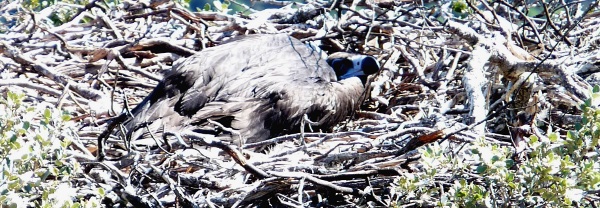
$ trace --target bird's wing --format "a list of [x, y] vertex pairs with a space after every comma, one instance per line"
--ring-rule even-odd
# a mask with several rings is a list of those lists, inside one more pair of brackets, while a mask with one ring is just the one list
[[[198, 111], [208, 102], [225, 99], [229, 97], [264, 98], [270, 95], [272, 85], [281, 85], [296, 80], [311, 80], [336, 81], [335, 73], [321, 57], [319, 53], [309, 48], [301, 42], [284, 34], [277, 35], [258, 35], [245, 37], [226, 44], [207, 49], [182, 62], [177, 70], [173, 72], [176, 81], [181, 80], [189, 88], [183, 91], [182, 96], [176, 106], [176, 111], [184, 115], [191, 115]], [[189, 83], [187, 78], [179, 78], [180, 74], [184, 74], [192, 78]]]
[[[209, 102], [199, 111], [188, 120], [188, 125], [193, 126], [193, 130], [197, 132], [215, 136], [225, 141], [231, 141], [237, 144], [248, 142], [252, 142], [265, 140], [271, 136], [271, 130], [265, 127], [265, 121], [271, 118], [275, 118], [279, 116], [273, 111], [272, 104], [267, 99], [255, 98], [234, 98], [236, 97], [225, 100]], [[215, 122], [219, 123], [222, 126], [217, 126]], [[228, 129], [222, 129], [224, 127]]]
[[302, 120], [305, 114], [312, 121], [322, 123], [312, 126], [314, 130], [325, 130], [345, 117], [349, 111], [354, 110], [350, 105], [343, 109], [337, 109], [341, 103], [337, 103], [339, 96], [335, 95], [331, 83], [305, 83], [301, 84], [290, 82], [294, 87], [285, 87], [274, 85], [270, 88], [270, 96], [259, 98], [231, 97], [216, 101], [209, 102], [192, 117], [189, 124], [201, 132], [214, 135], [221, 134], [237, 139], [231, 132], [214, 132], [214, 126], [209, 121], [215, 121], [239, 133], [245, 142], [252, 143], [288, 133], [299, 131]]
[[[321, 85], [326, 86], [331, 82], [336, 81], [335, 73], [318, 52], [307, 47], [303, 43], [284, 34], [278, 35], [259, 35], [249, 36], [218, 46], [206, 49], [174, 65], [171, 70], [147, 98], [132, 111], [134, 118], [129, 126], [155, 122], [167, 129], [175, 129], [193, 122], [199, 129], [203, 128], [209, 133], [210, 128], [203, 124], [209, 119], [225, 123], [227, 127], [239, 130], [247, 137], [256, 137], [256, 141], [268, 138], [297, 127], [298, 119], [308, 112], [310, 118], [318, 120], [323, 111], [330, 111], [331, 96], [326, 96], [328, 90], [318, 87]], [[284, 116], [290, 117], [285, 121]], [[188, 122], [185, 118], [192, 118]]]

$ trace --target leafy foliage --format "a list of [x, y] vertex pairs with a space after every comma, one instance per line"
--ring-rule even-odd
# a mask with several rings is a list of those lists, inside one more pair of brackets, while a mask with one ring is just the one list
[[71, 129], [72, 123], [69, 114], [49, 106], [42, 105], [32, 106], [24, 102], [25, 95], [12, 92], [8, 92], [6, 97], [0, 98], [0, 162], [2, 171], [0, 175], [0, 202], [1, 206], [18, 207], [32, 206], [41, 207], [94, 207], [99, 205], [99, 196], [85, 196], [78, 193], [72, 178], [82, 171], [79, 162], [69, 157], [69, 147], [76, 133]]
[[[212, 4], [214, 5], [214, 7], [210, 7], [212, 6], [208, 3], [206, 3], [202, 9], [204, 11], [213, 11], [223, 13], [225, 14], [231, 11], [232, 10], [228, 8], [231, 4], [229, 0], [222, 0], [224, 1], [219, 0], [215, 0]], [[196, 8], [196, 10], [201, 10], [200, 8]]]
[[469, 9], [467, 3], [463, 0], [456, 0], [458, 1], [453, 1], [451, 4], [452, 12], [456, 13], [455, 14], [464, 18], [465, 17], [469, 14]]
[[46, 12], [41, 12], [49, 15], [47, 17], [55, 27], [63, 24], [71, 20], [78, 10], [76, 7], [64, 5], [80, 5], [84, 6], [88, 4], [90, 0], [60, 0], [62, 1], [54, 0], [24, 0], [22, 3], [23, 7], [38, 14], [43, 10], [49, 10]]
[[[400, 178], [399, 197], [398, 204], [419, 199], [429, 199], [433, 197], [440, 199], [436, 206], [452, 207], [509, 206], [543, 206], [556, 207], [589, 206], [592, 199], [586, 197], [589, 192], [600, 189], [600, 164], [598, 160], [598, 141], [600, 137], [600, 87], [595, 87], [590, 100], [582, 104], [583, 118], [576, 128], [561, 136], [559, 132], [549, 132], [547, 138], [539, 138], [533, 135], [528, 139], [529, 150], [522, 161], [516, 161], [512, 159], [515, 153], [513, 149], [490, 143], [481, 139], [469, 144], [454, 154], [450, 154], [439, 144], [432, 144], [420, 150], [421, 154], [422, 172], [406, 174]], [[421, 200], [424, 204], [427, 200]]]

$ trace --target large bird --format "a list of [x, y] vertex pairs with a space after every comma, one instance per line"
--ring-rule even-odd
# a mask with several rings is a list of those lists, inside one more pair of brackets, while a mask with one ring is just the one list
[[[353, 112], [362, 102], [366, 76], [375, 73], [380, 69], [375, 57], [344, 53], [335, 53], [325, 60], [318, 51], [285, 34], [274, 35], [247, 35], [218, 46], [208, 48], [175, 64], [165, 77], [147, 97], [132, 110], [130, 114], [125, 113], [114, 119], [113, 123], [124, 123], [130, 140], [134, 140], [152, 135], [160, 139], [164, 132], [179, 132], [183, 130], [190, 130], [237, 143], [249, 143], [261, 141], [287, 133], [299, 132], [305, 115], [314, 123], [313, 128], [327, 130]], [[231, 135], [231, 131], [225, 131], [215, 126], [215, 122], [238, 132], [238, 136]], [[113, 130], [109, 128], [98, 140], [101, 146], [105, 135]]]

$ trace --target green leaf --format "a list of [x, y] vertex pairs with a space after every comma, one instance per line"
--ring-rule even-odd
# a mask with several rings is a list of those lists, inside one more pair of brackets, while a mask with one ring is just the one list
[[49, 175], [50, 177], [51, 172], [47, 169], [46, 170], [40, 178], [42, 181], [46, 180]]
[[575, 140], [575, 134], [574, 136], [575, 132], [571, 131], [567, 131], [567, 137], [565, 137], [569, 140]]
[[104, 195], [105, 197], [105, 190], [102, 188], [98, 188], [98, 191], [99, 195], [103, 197]]
[[600, 86], [599, 85], [595, 85], [593, 88], [592, 92], [595, 93], [596, 93], [600, 92]]
[[486, 165], [480, 165], [476, 168], [476, 172], [479, 174], [480, 174], [484, 173], [488, 168], [488, 166]]
[[8, 185], [8, 189], [12, 190], [16, 190], [20, 188], [19, 185], [21, 184], [17, 182], [9, 182]]
[[71, 143], [71, 141], [69, 140], [65, 140], [60, 142], [61, 146], [61, 147], [65, 148], [69, 146]]
[[23, 127], [21, 127], [25, 130], [28, 130], [30, 127], [30, 122], [28, 121], [24, 121], [23, 123]]
[[204, 6], [203, 10], [206, 11], [211, 11], [211, 7], [209, 3], [206, 3]]
[[33, 191], [32, 190], [33, 186], [32, 188], [31, 184], [28, 184], [24, 186], [23, 189], [27, 192]]
[[583, 127], [581, 123], [576, 123], [575, 126], [575, 130], [579, 131], [579, 129], [580, 131]]
[[592, 106], [591, 102], [592, 103], [591, 99], [586, 99], [584, 102], [585, 106], [587, 107], [591, 107]]
[[505, 159], [506, 167], [507, 168], [508, 168], [512, 167], [515, 163], [515, 161], [511, 159], [507, 159], [506, 161]]
[[55, 175], [53, 176], [58, 176], [60, 172], [59, 172], [58, 168], [54, 167], [51, 167], [49, 170], [50, 174]]
[[221, 6], [222, 6], [223, 11], [226, 11], [230, 5], [231, 4], [229, 0], [225, 0], [223, 1]]
[[46, 124], [50, 124], [49, 123], [51, 119], [51, 110], [47, 108], [44, 110], [43, 117], [44, 119]]
[[458, 13], [462, 13], [465, 12], [468, 7], [466, 3], [467, 2], [461, 1], [454, 1], [451, 6], [453, 11]]
[[63, 114], [61, 117], [62, 121], [66, 122], [67, 121], [71, 120], [71, 116], [68, 114]]
[[531, 137], [530, 135], [529, 145], [533, 145], [537, 143], [538, 143], [539, 139], [537, 136], [533, 135]]
[[18, 135], [22, 135], [21, 136], [26, 134], [27, 132], [27, 130], [22, 128], [18, 130], [17, 133]]
[[491, 161], [494, 162], [498, 161], [500, 159], [497, 155], [493, 155], [495, 156], [492, 156]]
[[511, 182], [514, 181], [515, 175], [515, 173], [511, 172], [509, 172], [506, 176], [506, 180], [507, 182]]
[[550, 133], [548, 136], [549, 140], [552, 142], [557, 142], [558, 138], [558, 134], [557, 134], [553, 132], [554, 133]]

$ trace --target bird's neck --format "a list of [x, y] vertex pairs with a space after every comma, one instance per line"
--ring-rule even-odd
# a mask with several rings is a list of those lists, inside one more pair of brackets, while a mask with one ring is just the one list
[[364, 99], [365, 96], [363, 95], [365, 90], [364, 84], [362, 79], [358, 77], [350, 77], [352, 78], [347, 78], [334, 83], [333, 84], [334, 89], [338, 93], [334, 93], [338, 102], [336, 102], [336, 109], [343, 111], [349, 111], [344, 115], [347, 115], [358, 108]]

